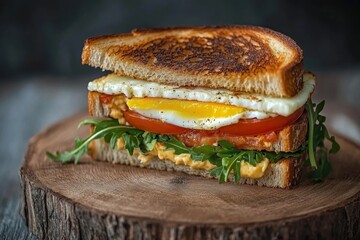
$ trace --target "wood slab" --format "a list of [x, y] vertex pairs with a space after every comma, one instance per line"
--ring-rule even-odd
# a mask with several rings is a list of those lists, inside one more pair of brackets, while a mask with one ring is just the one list
[[292, 190], [274, 189], [256, 186], [238, 185], [232, 183], [218, 184], [216, 180], [212, 180], [180, 173], [160, 171], [93, 161], [85, 156], [78, 165], [70, 164], [61, 165], [48, 159], [45, 154], [46, 150], [53, 151], [71, 149], [75, 135], [86, 136], [89, 130], [85, 127], [77, 130], [78, 121], [88, 116], [82, 113], [56, 124], [43, 131], [31, 139], [20, 171], [22, 186], [22, 215], [31, 231], [41, 239], [228, 239], [305, 239], [360, 239], [360, 148], [337, 135], [342, 150], [330, 159], [334, 170], [325, 182], [316, 184], [305, 178], [299, 186]]

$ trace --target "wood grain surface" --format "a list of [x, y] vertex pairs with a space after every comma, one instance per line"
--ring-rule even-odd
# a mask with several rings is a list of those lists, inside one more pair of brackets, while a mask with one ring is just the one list
[[76, 129], [77, 123], [86, 116], [80, 114], [65, 120], [43, 131], [31, 139], [21, 170], [22, 196], [22, 214], [30, 230], [40, 238], [109, 239], [119, 238], [140, 239], [241, 239], [266, 238], [299, 239], [307, 238], [316, 239], [360, 239], [360, 151], [359, 147], [337, 136], [342, 149], [336, 156], [332, 156], [331, 161], [333, 169], [326, 182], [315, 184], [305, 177], [298, 187], [292, 190], [277, 189], [228, 183], [220, 185], [214, 180], [179, 173], [159, 171], [92, 161], [85, 156], [78, 165], [69, 164], [61, 165], [46, 158], [45, 151], [65, 150], [71, 148], [75, 135], [85, 136], [89, 133], [87, 128]]

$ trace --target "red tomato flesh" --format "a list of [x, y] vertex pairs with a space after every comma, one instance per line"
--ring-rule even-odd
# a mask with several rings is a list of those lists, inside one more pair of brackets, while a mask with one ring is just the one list
[[150, 132], [162, 134], [168, 134], [170, 135], [183, 133], [187, 131], [189, 129], [184, 128], [174, 125], [163, 122], [159, 120], [145, 117], [133, 111], [129, 110], [124, 112], [124, 117], [126, 121], [127, 122], [131, 125], [139, 129]]
[[256, 135], [266, 133], [272, 131], [276, 131], [282, 129], [287, 126], [294, 122], [302, 115], [304, 108], [300, 108], [288, 117], [280, 116], [273, 117], [262, 119], [241, 119], [238, 123], [222, 127], [218, 129], [219, 132], [224, 133], [236, 135]]
[[264, 119], [242, 119], [237, 123], [220, 128], [216, 130], [197, 130], [189, 129], [163, 122], [159, 120], [145, 117], [131, 110], [124, 112], [124, 116], [126, 121], [131, 125], [139, 129], [155, 133], [172, 135], [184, 133], [188, 131], [197, 132], [206, 132], [207, 134], [216, 133], [221, 133], [231, 135], [246, 136], [257, 135], [275, 131], [282, 129], [287, 126], [293, 123], [303, 114], [304, 108], [300, 108], [288, 117], [280, 116], [272, 117]]

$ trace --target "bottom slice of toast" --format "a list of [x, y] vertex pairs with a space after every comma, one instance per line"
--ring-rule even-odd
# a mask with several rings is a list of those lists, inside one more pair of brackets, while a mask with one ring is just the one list
[[[162, 160], [156, 157], [153, 158], [149, 161], [144, 162], [140, 160], [138, 155], [134, 154], [132, 157], [125, 149], [120, 150], [111, 148], [109, 144], [102, 139], [93, 140], [89, 145], [89, 153], [92, 158], [96, 160], [109, 162], [146, 168], [167, 171], [183, 172], [192, 175], [201, 176], [209, 178], [216, 178], [210, 175], [211, 170], [197, 169], [183, 165], [178, 165], [171, 161], [164, 159]], [[268, 187], [291, 188], [299, 183], [301, 176], [303, 163], [305, 158], [305, 154], [302, 154], [302, 156], [297, 158], [289, 158], [283, 159], [275, 163], [270, 163], [265, 172], [264, 176], [258, 179], [246, 178], [240, 178], [240, 184], [249, 184]], [[230, 180], [233, 178], [231, 175]]]

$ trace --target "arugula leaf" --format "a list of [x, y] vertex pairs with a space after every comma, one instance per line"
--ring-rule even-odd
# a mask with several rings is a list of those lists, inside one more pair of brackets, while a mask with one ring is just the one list
[[235, 183], [239, 183], [241, 176], [241, 163], [240, 161], [236, 161], [235, 163], [234, 174], [234, 179]]
[[316, 170], [317, 166], [315, 157], [315, 153], [314, 149], [315, 147], [314, 140], [314, 129], [316, 118], [316, 113], [313, 109], [314, 106], [311, 101], [308, 100], [305, 106], [307, 111], [309, 124], [308, 127], [308, 146], [309, 150], [308, 151], [308, 155], [311, 166], [315, 168]]
[[[334, 136], [330, 136], [326, 127], [323, 123], [326, 121], [326, 117], [320, 114], [323, 109], [325, 104], [324, 100], [317, 105], [313, 103], [310, 98], [306, 103], [305, 107], [307, 112], [309, 124], [308, 129], [308, 138], [307, 142], [308, 150], [308, 161], [307, 165], [310, 165], [313, 169], [313, 179], [316, 181], [323, 181], [329, 173], [331, 168], [329, 160], [329, 154], [333, 154], [339, 151], [340, 147], [336, 140]], [[326, 138], [331, 144], [330, 150], [327, 149], [324, 143]]]
[[282, 152], [279, 154], [280, 153], [270, 152], [263, 151], [265, 157], [269, 159], [274, 163], [275, 163], [284, 158], [295, 158], [300, 157], [303, 151], [304, 151], [303, 147], [300, 147], [300, 148], [293, 152]]
[[316, 181], [323, 181], [324, 179], [329, 173], [331, 169], [331, 166], [328, 160], [328, 157], [329, 153], [328, 153], [326, 148], [322, 148], [318, 150], [319, 160], [319, 165], [317, 169], [313, 171], [313, 180]]
[[235, 149], [235, 146], [231, 143], [227, 141], [223, 140], [219, 140], [221, 141], [218, 141], [218, 145], [223, 149], [227, 149], [231, 150]]
[[193, 161], [204, 161], [209, 159], [213, 157], [214, 154], [216, 154], [215, 147], [210, 145], [205, 145], [197, 147], [192, 147], [189, 152]]
[[169, 136], [169, 139], [170, 140], [162, 142], [165, 144], [166, 148], [175, 150], [175, 154], [178, 154], [189, 153], [189, 149], [183, 143], [179, 141], [175, 138], [171, 136]]
[[74, 159], [74, 163], [77, 164], [83, 154], [87, 153], [87, 144], [86, 147], [83, 147], [83, 143], [85, 143], [78, 138], [75, 138], [74, 150], [72, 151], [66, 151], [62, 153], [61, 153], [58, 151], [57, 150], [56, 155], [51, 154], [50, 152], [46, 152], [47, 156], [55, 161], [59, 161], [63, 163], [68, 161], [68, 159]]
[[156, 136], [157, 138], [157, 134], [152, 133], [148, 132], [144, 132], [142, 135], [142, 138], [143, 140], [140, 145], [140, 148], [143, 153], [145, 153], [153, 150], [157, 141]]
[[125, 148], [130, 152], [139, 147], [138, 140], [134, 137], [130, 138], [126, 136], [136, 135], [144, 131], [129, 126], [123, 125], [119, 125], [118, 121], [114, 119], [101, 121], [92, 119], [88, 119], [81, 122], [78, 126], [89, 125], [94, 125], [94, 130], [92, 134], [83, 140], [76, 138], [74, 146], [72, 150], [70, 151], [61, 152], [57, 151], [55, 155], [49, 152], [45, 152], [50, 159], [64, 163], [73, 161], [76, 165], [81, 157], [88, 152], [88, 144], [93, 140], [103, 138], [106, 142], [110, 143], [113, 148], [115, 147], [117, 140], [121, 137], [123, 137], [125, 141]]
[[215, 168], [210, 172], [210, 175], [215, 177], [220, 175], [223, 170], [223, 167], [221, 166], [219, 166]]
[[130, 135], [124, 134], [123, 136], [126, 148], [131, 156], [132, 155], [133, 155], [135, 149], [140, 147], [140, 142], [138, 138], [132, 135]]
[[[240, 175], [240, 172], [238, 173], [235, 172], [235, 167], [237, 162], [240, 163], [243, 153], [238, 153], [230, 157], [226, 157], [222, 159], [223, 170], [221, 174], [224, 174], [224, 180], [226, 183], [228, 179], [231, 172], [233, 170], [236, 175]], [[240, 179], [240, 177], [239, 176], [235, 177]]]

